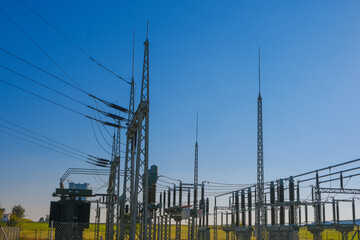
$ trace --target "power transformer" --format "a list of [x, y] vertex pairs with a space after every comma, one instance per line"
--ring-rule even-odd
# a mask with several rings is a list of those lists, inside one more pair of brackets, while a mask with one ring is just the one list
[[68, 240], [66, 239], [78, 240], [83, 239], [83, 230], [89, 228], [90, 212], [90, 202], [86, 200], [82, 197], [88, 197], [92, 196], [92, 190], [84, 189], [64, 189], [58, 188], [53, 195], [55, 197], [60, 197], [60, 201], [52, 201], [50, 207], [50, 220], [49, 225], [53, 224], [53, 228], [55, 228], [55, 240]]

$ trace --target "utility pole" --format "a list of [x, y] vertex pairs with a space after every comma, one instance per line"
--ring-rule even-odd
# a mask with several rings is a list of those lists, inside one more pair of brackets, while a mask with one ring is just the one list
[[263, 239], [263, 231], [262, 226], [263, 228], [265, 214], [264, 201], [264, 175], [263, 152], [263, 133], [262, 110], [262, 101], [260, 85], [260, 46], [259, 49], [259, 93], [257, 103], [258, 101], [257, 136], [257, 193], [256, 216], [256, 225], [257, 239], [259, 240]]

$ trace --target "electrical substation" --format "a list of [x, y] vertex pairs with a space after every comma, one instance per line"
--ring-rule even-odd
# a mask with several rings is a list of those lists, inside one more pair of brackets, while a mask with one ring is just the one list
[[[352, 160], [339, 159], [338, 163], [294, 174], [288, 173], [275, 179], [267, 179], [264, 164], [263, 117], [263, 101], [261, 89], [260, 46], [258, 50], [258, 76], [256, 80], [258, 89], [254, 95], [254, 105], [257, 97], [257, 111], [256, 152], [256, 158], [246, 160], [257, 164], [253, 170], [254, 182], [234, 183], [219, 183], [199, 176], [199, 169], [207, 163], [199, 155], [198, 122], [198, 114], [196, 120], [196, 135], [194, 143], [194, 157], [191, 161], [191, 180], [183, 179], [179, 176], [167, 176], [160, 164], [156, 165], [149, 157], [150, 111], [150, 45], [147, 28], [142, 62], [141, 83], [136, 84], [134, 77], [134, 53], [135, 32], [133, 37], [132, 60], [132, 79], [126, 79], [116, 74], [81, 48], [24, 2], [20, 1], [59, 35], [95, 64], [129, 86], [129, 100], [126, 95], [126, 106], [99, 97], [84, 90], [11, 18], [1, 9], [1, 13], [57, 67], [72, 83], [59, 77], [21, 57], [0, 47], [0, 52], [60, 82], [88, 99], [96, 105], [89, 105], [7, 67], [0, 65], [2, 69], [34, 83], [81, 105], [94, 114], [90, 116], [69, 106], [64, 105], [14, 84], [0, 79], [0, 83], [26, 93], [71, 112], [97, 125], [101, 134], [100, 125], [105, 129], [111, 139], [108, 144], [107, 157], [93, 156], [66, 145], [0, 117], [1, 121], [21, 129], [17, 130], [1, 125], [8, 130], [22, 134], [30, 139], [23, 138], [11, 133], [0, 131], [3, 133], [85, 162], [89, 164], [90, 168], [69, 168], [63, 175], [50, 203], [50, 214], [46, 240], [78, 240], [82, 239], [105, 240], [263, 240], [300, 240], [343, 239], [360, 240], [360, 212], [359, 208], [360, 190], [360, 158]], [[105, 176], [106, 182], [96, 192], [91, 189], [81, 189], [75, 186], [67, 188], [63, 185], [70, 175]], [[140, 89], [139, 105], [135, 106], [135, 85]], [[84, 234], [91, 231], [91, 237]], [[91, 124], [96, 139], [101, 147]], [[112, 134], [106, 129], [113, 129]], [[242, 175], [240, 167], [237, 171]], [[94, 215], [94, 223], [90, 218]]]
[[[113, 139], [113, 149], [111, 160], [90, 156], [89, 161], [92, 165], [103, 168], [94, 173], [110, 177], [106, 193], [93, 195], [89, 192], [58, 188], [55, 195], [62, 199], [58, 202], [52, 202], [51, 208], [56, 234], [65, 236], [59, 222], [72, 223], [73, 235], [75, 239], [80, 239], [84, 227], [88, 227], [89, 207], [90, 202], [75, 200], [75, 196], [99, 197], [97, 201], [90, 201], [96, 204], [95, 229], [94, 240], [100, 240], [99, 230], [100, 222], [100, 204], [106, 207], [106, 225], [105, 240], [142, 239], [171, 240], [190, 239], [207, 240], [230, 239], [245, 240], [256, 239], [260, 240], [271, 239], [297, 240], [304, 239], [324, 239], [329, 230], [337, 232], [340, 239], [359, 239], [359, 222], [356, 217], [357, 208], [355, 201], [360, 193], [360, 189], [345, 188], [349, 181], [360, 175], [360, 158], [288, 177], [266, 181], [264, 177], [262, 103], [260, 87], [260, 47], [259, 51], [259, 91], [257, 101], [257, 182], [253, 184], [222, 184], [205, 181], [199, 184], [198, 127], [196, 122], [196, 135], [194, 159], [194, 181], [190, 183], [168, 177], [173, 183], [158, 179], [163, 176], [158, 174], [158, 166], [149, 166], [149, 113], [150, 109], [149, 88], [149, 42], [147, 37], [144, 43], [144, 54], [141, 89], [140, 104], [135, 108], [134, 76], [130, 84], [130, 99], [128, 109], [103, 100], [98, 99], [109, 107], [129, 115], [127, 119], [102, 111], [105, 116], [113, 118], [114, 123], [102, 122], [116, 129]], [[60, 185], [71, 174], [80, 174], [93, 173], [93, 169], [69, 169], [62, 178]], [[126, 132], [126, 140], [125, 159], [120, 159], [120, 138], [122, 130]], [[211, 187], [215, 187], [232, 190], [215, 196], [207, 193]], [[340, 216], [344, 205], [351, 209], [352, 219], [344, 219]], [[76, 211], [74, 207], [86, 204], [86, 210]], [[310, 198], [304, 198], [303, 192], [310, 193]], [[77, 221], [88, 225], [74, 225]], [[54, 210], [60, 207], [65, 211]], [[156, 190], [158, 185], [163, 190]], [[165, 182], [169, 185], [160, 185]]]

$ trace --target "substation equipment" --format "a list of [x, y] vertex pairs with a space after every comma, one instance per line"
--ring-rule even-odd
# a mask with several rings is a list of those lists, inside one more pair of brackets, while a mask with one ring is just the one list
[[[196, 124], [196, 134], [194, 172], [194, 183], [180, 183], [160, 193], [158, 201], [156, 199], [156, 184], [159, 176], [157, 166], [149, 167], [149, 44], [147, 35], [145, 44], [142, 77], [140, 103], [135, 111], [135, 92], [134, 73], [130, 85], [130, 98], [128, 110], [114, 104], [98, 99], [110, 107], [128, 114], [128, 120], [116, 115], [93, 109], [114, 119], [115, 123], [101, 122], [101, 123], [115, 128], [111, 160], [107, 160], [90, 156], [91, 163], [97, 166], [108, 168], [109, 183], [107, 191], [97, 203], [95, 240], [99, 240], [100, 203], [106, 204], [106, 227], [105, 240], [138, 240], [168, 240], [172, 239], [171, 226], [175, 222], [175, 240], [183, 239], [181, 228], [187, 223], [186, 239], [195, 240], [210, 240], [209, 211], [209, 199], [205, 197], [204, 181], [201, 185], [201, 197], [198, 201], [198, 124]], [[359, 169], [359, 167], [321, 175], [320, 172], [355, 162], [360, 161], [359, 159], [291, 177], [265, 183], [264, 178], [262, 104], [262, 98], [260, 90], [260, 49], [259, 52], [259, 94], [257, 100], [257, 184], [216, 196], [214, 200], [213, 239], [218, 240], [218, 231], [225, 231], [226, 239], [249, 240], [255, 236], [257, 240], [274, 239], [294, 240], [299, 239], [299, 229], [304, 227], [313, 234], [314, 240], [319, 240], [323, 231], [327, 229], [335, 229], [342, 234], [343, 239], [347, 239], [348, 233], [354, 230], [355, 222], [355, 200], [335, 198], [337, 194], [349, 194], [356, 195], [360, 194], [360, 189], [348, 189], [344, 187], [343, 179], [360, 175], [360, 173], [344, 176], [343, 173]], [[88, 223], [79, 228], [73, 228], [73, 235], [75, 239], [82, 238], [83, 228], [88, 228], [90, 207], [90, 202], [79, 199], [78, 196], [93, 196], [90, 190], [73, 190], [60, 188], [56, 190], [55, 196], [60, 196], [60, 201], [51, 203], [51, 209], [50, 220], [55, 221], [56, 236], [60, 236], [63, 229], [58, 222], [69, 222], [75, 224], [81, 222]], [[352, 206], [353, 219], [351, 224], [343, 224], [340, 220], [339, 202], [350, 202]], [[312, 188], [312, 201], [300, 200], [300, 184], [309, 181], [316, 181]], [[120, 171], [120, 143], [121, 129], [126, 129], [126, 144], [124, 164], [124, 169]], [[333, 219], [331, 223], [325, 221], [325, 207], [328, 203], [332, 205], [333, 213]], [[325, 182], [340, 181], [340, 188], [323, 187]], [[323, 201], [321, 197], [323, 193], [334, 194], [333, 201]], [[225, 206], [216, 204], [220, 198], [228, 197], [229, 204]], [[309, 221], [308, 206], [313, 207], [314, 215], [313, 222]], [[188, 193], [187, 205], [182, 199], [184, 191]], [[338, 174], [339, 177], [321, 181], [320, 179]], [[310, 174], [316, 175], [307, 179], [299, 179]], [[302, 209], [305, 213], [303, 222]], [[193, 199], [190, 198], [193, 191]]]
[[[300, 228], [304, 228], [312, 234], [314, 240], [324, 239], [322, 233], [327, 229], [332, 229], [341, 233], [342, 239], [348, 239], [348, 235], [357, 227], [355, 211], [355, 199], [336, 199], [336, 194], [341, 194], [360, 195], [360, 189], [352, 189], [344, 188], [343, 180], [360, 175], [359, 173], [342, 176], [344, 172], [360, 169], [359, 167], [349, 169], [327, 174], [320, 175], [318, 170], [295, 176], [298, 177], [311, 174], [315, 174], [315, 176], [299, 180], [295, 183], [294, 177], [287, 178], [269, 182], [264, 190], [265, 223], [262, 227], [264, 239], [283, 239], [294, 240], [299, 239], [299, 232]], [[240, 239], [247, 240], [251, 239], [257, 228], [252, 219], [256, 206], [256, 185], [250, 187], [215, 196], [214, 217], [214, 227], [213, 231], [214, 239], [218, 239], [218, 231], [224, 231], [226, 235], [226, 239]], [[340, 216], [339, 203], [351, 203], [352, 219], [350, 223], [342, 223]], [[301, 200], [300, 195], [301, 183], [307, 182], [312, 180], [316, 182], [311, 188], [311, 201]], [[325, 205], [332, 205], [332, 221], [326, 221], [326, 210]], [[328, 183], [336, 181], [339, 182], [340, 187], [324, 187], [320, 184]], [[224, 206], [218, 204], [219, 198], [228, 198], [229, 205]], [[326, 200], [321, 200], [321, 194], [333, 194], [332, 201]], [[311, 222], [309, 215], [309, 207], [313, 208], [314, 217]], [[321, 178], [338, 175], [338, 177], [321, 181]], [[321, 170], [333, 168], [333, 166]], [[354, 236], [360, 232], [355, 232]]]
[[85, 197], [92, 197], [92, 190], [86, 189], [69, 189], [57, 188], [53, 196], [56, 197], [60, 197], [60, 201], [52, 201], [51, 203], [50, 210], [49, 225], [51, 228], [55, 228], [55, 240], [60, 240], [73, 239], [78, 240], [83, 239], [83, 230], [89, 228], [90, 208], [90, 202], [82, 198]]

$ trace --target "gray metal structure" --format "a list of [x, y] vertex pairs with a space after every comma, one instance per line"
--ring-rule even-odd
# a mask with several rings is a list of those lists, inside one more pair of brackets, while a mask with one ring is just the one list
[[[134, 79], [132, 78], [130, 98], [129, 115], [129, 119], [127, 135], [127, 143], [125, 164], [123, 193], [121, 205], [121, 231], [120, 235], [121, 239], [127, 239], [126, 229], [129, 229], [129, 239], [135, 240], [137, 232], [136, 228], [138, 222], [140, 225], [138, 239], [146, 239], [150, 238], [149, 229], [148, 206], [148, 175], [149, 133], [149, 46], [148, 35], [143, 45], [145, 46], [142, 78], [142, 82], [140, 103], [135, 113], [134, 110]], [[124, 211], [130, 207], [130, 212]]]
[[113, 238], [114, 232], [113, 226], [114, 224], [114, 207], [115, 201], [114, 197], [115, 193], [115, 182], [116, 172], [114, 171], [116, 166], [114, 159], [114, 155], [115, 149], [114, 151], [115, 145], [115, 135], [113, 138], [113, 144], [112, 153], [111, 160], [112, 158], [111, 164], [109, 178], [107, 191], [106, 204], [106, 223], [105, 240], [109, 240]]
[[[122, 198], [120, 204], [120, 239], [126, 239], [125, 233], [127, 228], [128, 230], [130, 226], [130, 214], [129, 209], [131, 202], [131, 194], [134, 182], [134, 163], [136, 140], [136, 132], [127, 130], [127, 136], [126, 143], [124, 175], [123, 186], [123, 191]], [[135, 110], [135, 97], [134, 66], [134, 45], [135, 37], [133, 37], [133, 52], [132, 75], [132, 79], [130, 85], [130, 98], [129, 102], [128, 125], [129, 125], [133, 122]], [[132, 35], [135, 36], [135, 31]]]
[[257, 102], [258, 102], [257, 135], [257, 193], [256, 216], [256, 229], [258, 240], [261, 240], [263, 235], [261, 226], [265, 224], [264, 219], [265, 215], [264, 200], [264, 175], [263, 152], [263, 134], [262, 111], [262, 100], [260, 88], [260, 46], [259, 48], [259, 93]]
[[197, 202], [198, 182], [198, 113], [197, 113], [196, 132], [195, 154], [194, 171], [194, 205], [193, 209], [194, 213], [191, 218], [191, 220], [190, 237], [191, 240], [194, 240], [196, 235], [197, 219]]

